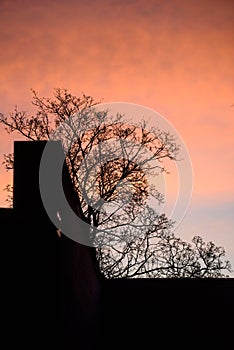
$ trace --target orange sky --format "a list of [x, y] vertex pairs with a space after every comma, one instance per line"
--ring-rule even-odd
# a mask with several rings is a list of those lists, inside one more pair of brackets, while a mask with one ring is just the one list
[[[189, 230], [193, 221], [197, 224], [196, 213], [201, 207], [204, 233], [210, 225], [212, 216], [205, 221], [207, 207], [213, 214], [218, 206], [225, 208], [224, 212], [233, 211], [234, 145], [233, 139], [234, 123], [233, 69], [234, 55], [234, 3], [230, 0], [219, 1], [213, 0], [126, 1], [107, 0], [99, 1], [52, 1], [0, 0], [0, 7], [0, 111], [6, 113], [12, 110], [16, 104], [21, 108], [31, 109], [31, 95], [30, 88], [34, 88], [42, 95], [51, 95], [53, 87], [66, 87], [75, 94], [79, 94], [83, 91], [104, 102], [123, 101], [144, 105], [157, 111], [170, 121], [179, 132], [187, 146], [191, 157], [194, 171], [194, 187], [191, 208], [188, 216], [191, 220], [184, 223], [184, 227]], [[220, 242], [231, 244], [234, 258], [234, 244], [230, 227], [233, 223], [232, 215], [219, 216], [217, 226], [224, 236], [214, 235]], [[12, 139], [0, 128], [0, 158], [5, 153], [12, 151]], [[0, 190], [9, 182], [10, 176], [1, 166], [0, 171]], [[5, 192], [0, 191], [0, 206], [4, 205]], [[208, 238], [212, 239], [213, 225], [208, 231]]]

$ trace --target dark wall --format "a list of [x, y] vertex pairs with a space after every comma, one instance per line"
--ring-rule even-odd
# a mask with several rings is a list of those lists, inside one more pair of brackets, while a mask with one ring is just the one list
[[112, 339], [108, 344], [115, 343], [115, 348], [146, 349], [158, 349], [160, 344], [165, 348], [173, 347], [186, 348], [211, 349], [213, 345], [221, 345], [222, 350], [229, 348], [228, 341], [233, 342], [234, 316], [234, 279], [128, 279], [104, 281], [104, 304], [105, 314], [102, 331], [103, 340], [108, 333]]

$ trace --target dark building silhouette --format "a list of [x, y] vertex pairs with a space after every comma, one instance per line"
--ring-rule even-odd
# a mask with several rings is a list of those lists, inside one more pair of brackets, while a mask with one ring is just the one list
[[[38, 348], [63, 349], [111, 349], [158, 348], [160, 340], [166, 345], [178, 346], [184, 343], [187, 336], [192, 344], [200, 344], [201, 337], [211, 343], [213, 339], [226, 341], [233, 331], [234, 299], [234, 279], [128, 279], [104, 280], [97, 268], [94, 249], [75, 242], [63, 235], [59, 237], [42, 204], [39, 188], [39, 165], [46, 142], [20, 142], [14, 142], [14, 204], [13, 209], [0, 208], [0, 224], [2, 243], [2, 317], [6, 340], [9, 348], [16, 342], [18, 347], [34, 349]], [[74, 206], [74, 195], [66, 167], [64, 167], [63, 176], [64, 191], [71, 206]], [[62, 152], [60, 143], [55, 141], [55, 152]]]
[[[19, 344], [32, 349], [37, 347], [46, 348], [50, 345], [52, 350], [58, 346], [67, 349], [92, 349], [96, 348], [98, 324], [97, 320], [100, 302], [100, 284], [93, 257], [94, 253], [92, 248], [77, 243], [62, 235], [60, 239], [56, 230], [44, 209], [40, 194], [39, 183], [39, 167], [41, 158], [46, 142], [14, 142], [14, 174], [13, 178], [14, 194], [13, 209], [0, 209], [0, 216], [1, 231], [6, 239], [6, 245], [12, 249], [8, 252], [6, 268], [6, 285], [7, 293], [11, 292], [9, 309], [5, 311], [10, 319], [10, 328], [18, 333]], [[63, 176], [64, 191], [73, 206], [72, 192], [66, 167], [64, 167]], [[60, 143], [54, 141], [55, 154], [62, 151]]]

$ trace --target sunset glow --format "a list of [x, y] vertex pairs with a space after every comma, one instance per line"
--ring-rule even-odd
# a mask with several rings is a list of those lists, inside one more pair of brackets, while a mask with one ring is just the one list
[[[171, 123], [181, 136], [187, 146], [191, 158], [194, 174], [193, 195], [190, 207], [184, 221], [178, 228], [178, 233], [188, 240], [196, 234], [201, 234], [205, 238], [225, 247], [234, 268], [234, 201], [234, 165], [233, 139], [234, 125], [234, 98], [233, 94], [234, 80], [233, 70], [234, 54], [234, 3], [230, 0], [219, 1], [215, 0], [197, 1], [178, 0], [160, 1], [146, 1], [140, 0], [119, 2], [114, 0], [90, 1], [41, 1], [17, 0], [13, 1], [1, 0], [0, 5], [0, 38], [1, 42], [0, 65], [0, 112], [8, 114], [17, 105], [19, 109], [26, 109], [33, 112], [31, 88], [35, 89], [42, 96], [51, 96], [55, 87], [64, 87], [70, 89], [71, 93], [79, 95], [83, 92], [105, 102], [129, 102], [148, 107], [158, 112]], [[13, 152], [13, 141], [21, 139], [18, 135], [9, 135], [0, 127], [0, 156], [2, 162], [4, 153]], [[13, 177], [1, 165], [0, 170], [0, 206], [5, 206], [6, 193], [2, 190]]]

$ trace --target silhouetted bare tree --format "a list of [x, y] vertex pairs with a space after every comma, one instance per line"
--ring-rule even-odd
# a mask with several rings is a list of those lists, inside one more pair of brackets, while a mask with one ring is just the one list
[[[172, 229], [174, 223], [163, 214], [159, 214], [146, 203], [149, 196], [161, 204], [163, 197], [158, 191], [155, 185], [149, 184], [147, 178], [155, 176], [160, 172], [165, 172], [164, 159], [175, 160], [180, 149], [172, 135], [157, 128], [149, 128], [144, 120], [137, 125], [132, 125], [120, 114], [109, 116], [107, 110], [101, 111], [95, 107], [100, 102], [95, 102], [93, 98], [84, 94], [80, 97], [73, 96], [65, 89], [55, 89], [53, 98], [39, 97], [37, 93], [33, 91], [33, 103], [37, 111], [35, 115], [16, 109], [8, 116], [0, 115], [0, 122], [9, 133], [18, 132], [29, 140], [51, 140], [61, 139], [66, 153], [66, 160], [74, 188], [77, 195], [77, 208], [81, 218], [90, 225], [90, 236], [95, 246], [100, 268], [105, 277], [110, 278], [129, 277], [221, 277], [226, 276], [223, 271], [231, 271], [231, 266], [229, 261], [224, 260], [225, 252], [223, 248], [217, 247], [211, 242], [205, 244], [201, 237], [195, 236], [191, 245], [174, 236]], [[13, 155], [5, 155], [5, 167], [10, 170], [13, 166]]]

